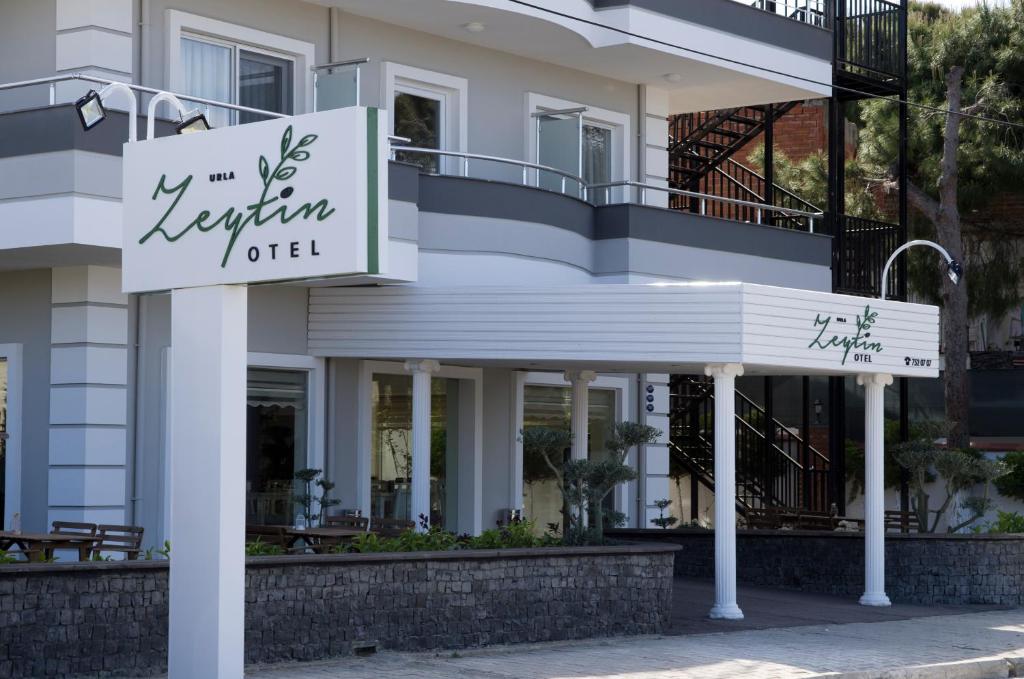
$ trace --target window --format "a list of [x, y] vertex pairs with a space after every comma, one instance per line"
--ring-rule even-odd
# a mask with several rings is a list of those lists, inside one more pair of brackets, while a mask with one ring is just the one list
[[[372, 379], [371, 498], [371, 517], [418, 520], [411, 515], [412, 449], [412, 375], [374, 373]], [[434, 377], [431, 381], [431, 424], [430, 513], [431, 523], [456, 531], [458, 515], [458, 492], [457, 483], [458, 452], [457, 412], [450, 411], [448, 404], [457, 401], [460, 380]]]
[[[466, 149], [467, 127], [467, 99], [468, 81], [463, 78], [384, 61], [382, 101], [388, 102], [391, 134], [410, 139], [409, 146], [441, 150], [462, 151]], [[424, 153], [405, 152], [396, 154], [396, 159], [419, 165], [426, 173], [450, 173], [459, 167], [457, 160]]]
[[[313, 76], [311, 68], [314, 64], [315, 47], [312, 43], [168, 8], [167, 13], [167, 38], [168, 90], [286, 114], [313, 110]], [[196, 105], [207, 111], [211, 126], [221, 126], [263, 119], [258, 114], [236, 113], [228, 109]]]
[[[289, 114], [293, 113], [293, 75], [295, 66], [292, 60], [194, 36], [182, 36], [181, 41], [181, 61], [183, 77], [183, 92], [205, 98], [234, 103], [253, 108]], [[211, 107], [209, 113], [210, 123], [215, 127], [256, 121], [265, 118], [256, 114]]]
[[[535, 162], [581, 177], [589, 185], [626, 180], [630, 174], [630, 155], [629, 151], [630, 117], [626, 114], [537, 94], [531, 93], [527, 97], [529, 114], [528, 157]], [[550, 190], [561, 191], [562, 177], [556, 173], [540, 171], [537, 180], [537, 185]], [[604, 200], [604, 191], [591, 196], [598, 200]], [[577, 188], [569, 181], [565, 189], [570, 192]]]
[[[530, 456], [524, 450], [523, 469], [523, 507], [526, 518], [533, 521], [535, 530], [539, 533], [547, 532], [553, 525], [563, 526], [562, 498], [552, 471], [542, 456]], [[524, 387], [523, 414], [523, 429], [542, 427], [570, 430], [571, 390], [568, 386], [546, 386], [529, 384]], [[589, 389], [588, 429], [588, 458], [599, 461], [607, 456], [606, 442], [616, 421], [616, 391], [612, 389], [593, 389]], [[614, 509], [614, 496], [610, 493], [605, 500], [606, 509]], [[551, 461], [558, 467], [569, 459], [570, 449], [565, 448], [563, 461]]]
[[307, 372], [258, 368], [250, 368], [248, 372], [247, 399], [247, 457], [246, 472], [247, 508], [246, 517], [247, 523], [263, 525], [291, 525], [297, 512], [292, 500], [298, 489], [294, 487], [295, 472], [308, 466], [308, 428], [309, 414], [308, 378]]
[[[442, 122], [444, 116], [443, 105], [443, 98], [403, 91], [396, 90], [393, 106], [394, 114], [395, 135], [410, 139], [409, 146], [442, 150], [444, 134]], [[427, 172], [438, 173], [439, 158], [435, 155], [410, 152], [396, 153], [396, 159], [418, 165]]]

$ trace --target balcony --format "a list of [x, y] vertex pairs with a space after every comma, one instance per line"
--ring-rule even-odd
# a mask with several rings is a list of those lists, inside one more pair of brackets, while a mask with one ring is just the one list
[[[661, 280], [737, 280], [824, 291], [831, 291], [831, 238], [826, 234], [823, 214], [630, 182], [587, 184], [582, 178], [556, 168], [512, 159], [395, 145], [392, 153], [407, 160], [431, 156], [438, 159], [432, 163], [391, 162], [392, 216], [407, 214], [406, 207], [395, 208], [395, 200], [415, 210], [420, 283], [449, 285], [484, 276], [492, 284], [521, 284], [525, 276], [537, 283], [646, 282]], [[680, 204], [669, 210], [670, 197]]]

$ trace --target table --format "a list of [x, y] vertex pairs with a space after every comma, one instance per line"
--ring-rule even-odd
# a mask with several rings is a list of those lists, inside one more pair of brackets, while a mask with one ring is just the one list
[[97, 540], [95, 536], [84, 535], [80, 536], [57, 534], [2, 531], [0, 535], [0, 550], [6, 551], [16, 545], [26, 556], [31, 561], [41, 561], [45, 559], [52, 559], [54, 550], [59, 549], [67, 549], [78, 550], [80, 562], [89, 560], [92, 549]]
[[286, 539], [286, 547], [291, 550], [300, 539], [304, 540], [315, 551], [320, 552], [327, 548], [332, 547], [366, 533], [366, 531], [353, 528], [334, 527], [298, 528], [285, 527], [284, 532]]

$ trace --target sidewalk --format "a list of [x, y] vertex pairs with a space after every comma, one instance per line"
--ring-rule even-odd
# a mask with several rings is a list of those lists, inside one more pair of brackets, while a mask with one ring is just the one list
[[459, 676], [469, 679], [724, 679], [728, 678], [773, 679], [844, 675], [850, 679], [881, 677], [896, 679], [991, 679], [1008, 676], [1009, 665], [1003, 658], [1024, 657], [1024, 608], [883, 622], [807, 626], [670, 637], [648, 637], [480, 649], [445, 655], [384, 653], [369, 657], [249, 669], [246, 676], [252, 679], [442, 679]]

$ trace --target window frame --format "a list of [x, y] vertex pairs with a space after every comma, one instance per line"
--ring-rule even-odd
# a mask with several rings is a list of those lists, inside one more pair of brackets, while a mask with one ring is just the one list
[[0, 359], [7, 363], [7, 379], [6, 428], [5, 477], [3, 514], [2, 519], [6, 527], [12, 526], [13, 514], [22, 512], [22, 450], [23, 344], [0, 344]]
[[[523, 442], [520, 434], [524, 426], [525, 386], [553, 386], [571, 389], [571, 383], [565, 380], [563, 373], [549, 372], [517, 371], [515, 375], [513, 400], [513, 422], [514, 442], [512, 448], [512, 462], [510, 491], [514, 507], [522, 509], [524, 488], [523, 477]], [[598, 374], [597, 378], [589, 384], [588, 390], [615, 390], [615, 424], [625, 421], [637, 421], [635, 390], [635, 379], [629, 376]], [[614, 509], [626, 515], [626, 526], [634, 524], [639, 514], [635, 506], [638, 496], [638, 480], [617, 485], [614, 492]], [[627, 456], [626, 463], [639, 473], [638, 451], [634, 449]]]
[[[313, 74], [311, 68], [315, 63], [315, 44], [174, 9], [167, 9], [167, 51], [165, 79], [170, 91], [183, 93], [184, 80], [182, 71], [181, 38], [186, 38], [232, 48], [232, 83], [233, 101], [224, 103], [237, 104], [239, 91], [239, 55], [241, 50], [292, 61], [292, 115], [313, 111]], [[231, 112], [232, 126], [237, 119], [237, 112]]]
[[[468, 80], [461, 77], [410, 66], [395, 62], [383, 61], [381, 103], [388, 111], [388, 134], [393, 136], [395, 132], [395, 122], [394, 99], [397, 93], [403, 92], [440, 101], [441, 126], [440, 151], [466, 152], [468, 145]], [[441, 174], [451, 174], [453, 169], [460, 166], [456, 158], [443, 157], [438, 164]]]
[[590, 105], [584, 102], [572, 101], [533, 92], [527, 92], [526, 99], [525, 132], [526, 130], [525, 155], [529, 162], [538, 163], [539, 153], [536, 130], [538, 118], [533, 114], [548, 111], [556, 111], [584, 107], [588, 108], [582, 115], [583, 124], [610, 129], [612, 133], [611, 166], [611, 182], [628, 181], [632, 174], [631, 134], [632, 122], [631, 115]]

